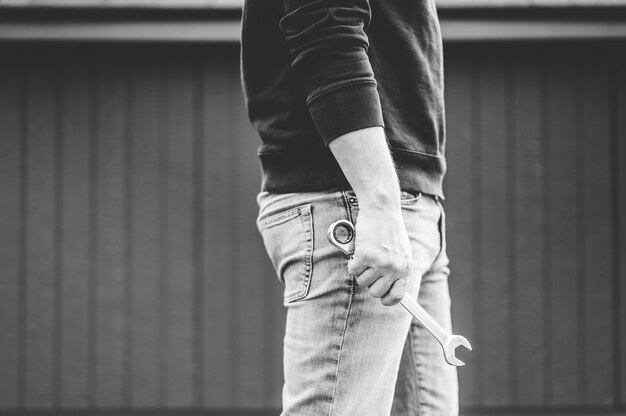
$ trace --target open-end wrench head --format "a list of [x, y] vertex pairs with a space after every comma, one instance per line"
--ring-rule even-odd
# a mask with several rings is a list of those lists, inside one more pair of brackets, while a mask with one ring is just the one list
[[472, 350], [471, 344], [469, 342], [465, 337], [458, 335], [453, 335], [448, 338], [444, 344], [443, 349], [444, 353], [444, 357], [447, 363], [454, 366], [462, 366], [466, 364], [457, 358], [456, 359], [455, 353], [456, 347], [462, 346], [468, 349], [468, 350]]

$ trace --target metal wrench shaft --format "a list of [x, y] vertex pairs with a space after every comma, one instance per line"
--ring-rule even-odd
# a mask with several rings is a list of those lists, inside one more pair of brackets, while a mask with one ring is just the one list
[[446, 339], [452, 336], [434, 320], [431, 315], [427, 312], [412, 298], [407, 293], [399, 303], [418, 321], [428, 330], [439, 343], [443, 347]]

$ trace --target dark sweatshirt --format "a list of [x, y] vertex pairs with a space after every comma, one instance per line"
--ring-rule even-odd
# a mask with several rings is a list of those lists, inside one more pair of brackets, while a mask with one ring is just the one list
[[329, 143], [342, 134], [372, 126], [384, 126], [403, 190], [442, 196], [442, 181], [446, 166], [444, 156], [445, 135], [444, 120], [442, 53], [440, 29], [433, 0], [246, 0], [243, 8], [241, 56], [242, 81], [249, 117], [262, 139], [259, 154], [263, 171], [262, 190], [279, 193], [319, 191], [350, 187], [328, 147]]

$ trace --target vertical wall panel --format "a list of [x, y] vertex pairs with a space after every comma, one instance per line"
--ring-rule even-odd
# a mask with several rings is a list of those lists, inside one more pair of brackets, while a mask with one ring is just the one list
[[33, 62], [26, 70], [27, 81], [26, 92], [27, 96], [26, 125], [27, 176], [25, 185], [26, 199], [25, 213], [26, 217], [25, 236], [26, 240], [25, 267], [25, 288], [26, 292], [25, 317], [25, 406], [30, 407], [49, 407], [55, 405], [55, 322], [55, 294], [56, 290], [55, 271], [56, 267], [55, 226], [57, 219], [55, 209], [56, 139], [55, 135], [56, 127], [56, 72], [54, 68], [41, 66], [38, 62]]
[[577, 140], [576, 76], [570, 59], [556, 65], [552, 63], [547, 68], [547, 139], [548, 143], [547, 156], [547, 187], [546, 200], [548, 207], [546, 217], [548, 242], [547, 242], [549, 285], [548, 295], [550, 308], [546, 317], [550, 330], [547, 373], [547, 403], [557, 405], [577, 404], [583, 401], [582, 390], [581, 336], [583, 332], [578, 320], [581, 295], [578, 284], [579, 271], [576, 260], [580, 256], [578, 245], [580, 234], [578, 219], [579, 184], [577, 178], [578, 155], [582, 151]]
[[473, 376], [481, 366], [477, 358], [482, 355], [478, 353], [482, 347], [477, 337], [474, 293], [476, 286], [476, 255], [475, 236], [477, 188], [475, 178], [476, 166], [474, 157], [476, 150], [473, 134], [472, 105], [472, 67], [469, 60], [460, 58], [447, 60], [446, 84], [447, 122], [447, 150], [449, 168], [445, 185], [446, 202], [445, 207], [461, 206], [465, 209], [453, 211], [454, 215], [447, 215], [447, 241], [451, 267], [450, 289], [453, 302], [454, 332], [465, 335], [477, 351], [467, 355], [465, 367], [459, 369], [461, 402], [467, 405], [475, 405], [476, 384]]
[[[230, 283], [230, 290], [232, 294], [229, 312], [232, 316], [234, 326], [231, 333], [231, 347], [234, 355], [231, 359], [230, 368], [234, 375], [231, 381], [231, 395], [234, 406], [246, 405], [248, 401], [244, 395], [245, 392], [249, 392], [249, 381], [245, 379], [244, 355], [247, 353], [245, 345], [249, 335], [244, 333], [241, 327], [247, 317], [248, 308], [244, 294], [246, 284], [241, 274], [243, 270], [243, 262], [238, 255], [244, 242], [241, 237], [243, 202], [241, 193], [238, 188], [243, 181], [240, 165], [240, 155], [238, 155], [236, 142], [228, 145], [233, 150], [228, 154], [230, 169], [228, 180], [228, 195], [225, 199], [227, 206], [222, 208], [231, 211], [227, 233], [229, 243], [227, 252], [226, 265], [226, 276]], [[220, 134], [231, 137], [233, 117], [225, 108], [217, 113], [224, 124]], [[231, 93], [224, 96], [224, 102], [231, 103], [233, 98]], [[226, 86], [230, 78], [227, 74], [225, 81]]]
[[160, 217], [160, 161], [161, 147], [159, 127], [159, 79], [157, 71], [151, 70], [154, 66], [154, 61], [143, 64], [134, 64], [131, 69], [131, 107], [132, 121], [130, 137], [131, 164], [132, 168], [130, 182], [131, 214], [130, 263], [128, 272], [131, 280], [130, 292], [131, 312], [130, 324], [131, 330], [131, 348], [130, 359], [131, 381], [130, 387], [131, 405], [137, 407], [155, 407], [162, 404], [159, 389], [159, 385], [166, 375], [160, 373], [162, 348], [159, 337], [160, 311], [159, 289], [161, 224]]
[[21, 227], [22, 213], [22, 154], [21, 131], [20, 127], [22, 104], [21, 78], [17, 66], [1, 65], [0, 70], [0, 145], [0, 327], [2, 331], [0, 338], [0, 408], [18, 408], [20, 397], [19, 389], [22, 385], [22, 346], [20, 322], [22, 305], [20, 274], [23, 235]]
[[[211, 325], [204, 342], [209, 353], [206, 358], [205, 400], [223, 405], [229, 403], [247, 407], [259, 407], [276, 406], [282, 380], [281, 364], [283, 312], [279, 285], [268, 263], [255, 223], [257, 208], [255, 197], [259, 190], [260, 170], [256, 155], [257, 140], [246, 118], [242, 97], [232, 95], [229, 87], [239, 82], [235, 64], [207, 62], [204, 83], [206, 89], [205, 100], [206, 115], [205, 119], [206, 139], [204, 143], [206, 153], [204, 184], [206, 191], [205, 207], [210, 214], [205, 217], [207, 232], [204, 242], [206, 259], [205, 269], [209, 279], [207, 283], [206, 319]], [[223, 374], [227, 382], [215, 378], [215, 374]], [[278, 321], [279, 331], [273, 330], [274, 320]], [[274, 351], [273, 358], [268, 357], [269, 351]], [[268, 382], [268, 377], [273, 377], [273, 383]]]
[[585, 363], [586, 401], [590, 404], [608, 404], [612, 402], [614, 357], [613, 346], [612, 282], [613, 264], [611, 257], [612, 253], [612, 230], [611, 203], [609, 98], [608, 87], [609, 74], [606, 62], [593, 60], [581, 65], [582, 71], [580, 82], [582, 89], [580, 100], [581, 110], [581, 133], [582, 147], [581, 174], [582, 234], [583, 252], [581, 270], [584, 274], [583, 292], [584, 313], [580, 321], [585, 327]]
[[194, 348], [193, 355], [194, 375], [193, 379], [194, 391], [194, 406], [202, 406], [204, 398], [205, 380], [205, 375], [203, 374], [205, 354], [204, 334], [203, 336], [205, 305], [204, 294], [206, 279], [204, 264], [204, 253], [206, 248], [204, 244], [204, 230], [206, 222], [204, 202], [204, 151], [205, 147], [204, 136], [204, 107], [205, 103], [202, 60], [194, 60], [192, 69], [193, 85], [192, 103], [193, 113], [193, 153], [192, 157], [193, 173], [193, 216], [192, 229], [194, 269], [193, 274], [193, 301], [194, 305], [193, 316]]
[[204, 149], [203, 194], [206, 220], [203, 239], [205, 249], [203, 267], [205, 272], [204, 293], [205, 307], [203, 317], [203, 342], [205, 349], [203, 375], [204, 385], [203, 404], [207, 406], [225, 407], [235, 405], [234, 395], [237, 387], [234, 374], [237, 357], [233, 342], [235, 327], [233, 312], [237, 294], [232, 289], [232, 273], [229, 266], [229, 255], [231, 244], [231, 227], [233, 210], [229, 203], [231, 188], [232, 161], [235, 157], [234, 149], [230, 142], [228, 132], [229, 127], [220, 110], [230, 92], [226, 70], [228, 66], [207, 60], [203, 62], [202, 80], [204, 97], [203, 120]]
[[[547, 296], [544, 284], [545, 229], [544, 214], [545, 195], [543, 189], [545, 176], [544, 155], [543, 116], [545, 112], [542, 99], [542, 66], [536, 62], [521, 59], [515, 61], [513, 93], [512, 101], [513, 111], [512, 118], [509, 122], [512, 133], [508, 143], [513, 147], [514, 175], [511, 185], [515, 191], [513, 198], [515, 233], [511, 236], [514, 241], [514, 274], [514, 295], [515, 321], [511, 322], [515, 328], [514, 357], [515, 377], [512, 381], [516, 389], [515, 403], [523, 405], [538, 405], [543, 403], [545, 384], [543, 369], [545, 365], [544, 296]], [[520, 380], [534, 380], [531, 384]]]
[[[233, 264], [237, 264], [236, 275], [239, 282], [240, 305], [246, 308], [238, 315], [239, 347], [241, 354], [238, 372], [239, 395], [237, 401], [251, 407], [267, 407], [276, 404], [267, 402], [268, 391], [266, 387], [265, 378], [269, 373], [269, 366], [273, 363], [266, 358], [268, 354], [268, 344], [265, 339], [271, 324], [270, 308], [281, 307], [282, 302], [273, 305], [268, 302], [268, 295], [276, 285], [275, 272], [268, 275], [262, 272], [267, 259], [260, 236], [256, 229], [256, 219], [258, 212], [256, 197], [260, 188], [260, 167], [256, 153], [258, 142], [251, 126], [246, 121], [244, 104], [241, 95], [231, 95], [228, 108], [236, 108], [241, 110], [224, 117], [236, 128], [231, 129], [231, 136], [237, 144], [235, 165], [237, 169], [236, 176], [232, 183], [238, 194], [236, 211], [237, 217], [235, 226], [238, 244], [232, 248], [231, 255], [235, 257]], [[237, 71], [229, 71], [229, 85], [236, 85], [239, 78]], [[235, 140], [246, 137], [250, 140]], [[272, 342], [281, 341], [279, 337]]]
[[617, 339], [619, 365], [617, 367], [619, 372], [617, 380], [619, 384], [617, 391], [619, 397], [617, 401], [622, 405], [626, 405], [626, 117], [622, 116], [626, 113], [626, 62], [623, 60], [616, 65], [616, 80], [618, 84], [616, 88], [617, 108], [613, 109], [613, 114], [617, 119], [616, 131], [617, 157], [613, 159], [618, 176], [616, 179], [617, 183], [617, 194], [618, 238], [615, 253], [618, 257], [616, 263], [618, 267], [616, 279], [619, 299], [618, 305], [614, 306], [619, 317], [617, 328], [619, 335]]
[[167, 347], [166, 351], [167, 371], [166, 405], [171, 406], [189, 406], [193, 404], [194, 382], [193, 344], [194, 340], [193, 325], [193, 275], [194, 269], [192, 244], [193, 240], [192, 220], [193, 212], [193, 122], [192, 93], [193, 89], [191, 68], [189, 61], [183, 64], [164, 67], [164, 76], [165, 100], [162, 104], [165, 110], [164, 118], [165, 126], [164, 171], [166, 175], [164, 186], [166, 197], [163, 216], [165, 227], [166, 283], [165, 287], [167, 299], [166, 303]]
[[77, 64], [63, 68], [61, 82], [61, 135], [59, 145], [60, 161], [60, 185], [59, 194], [61, 211], [59, 215], [60, 243], [60, 286], [59, 291], [60, 313], [60, 365], [59, 374], [60, 406], [84, 407], [89, 404], [89, 379], [90, 313], [89, 298], [90, 248], [89, 222], [91, 217], [90, 202], [90, 158], [91, 146], [89, 138], [90, 134], [90, 79], [88, 67]]
[[513, 340], [515, 316], [511, 311], [515, 294], [511, 291], [511, 264], [510, 251], [511, 237], [515, 231], [510, 226], [514, 213], [511, 203], [511, 173], [512, 163], [509, 145], [510, 138], [507, 126], [510, 98], [509, 71], [500, 61], [484, 58], [478, 77], [479, 88], [475, 103], [479, 107], [477, 136], [481, 159], [475, 161], [477, 169], [480, 169], [480, 190], [477, 196], [480, 200], [480, 268], [481, 306], [480, 313], [481, 337], [478, 341], [482, 359], [481, 377], [478, 381], [480, 390], [480, 405], [506, 405], [513, 399], [512, 382], [517, 376], [512, 365], [514, 347]]
[[125, 269], [126, 232], [125, 203], [126, 174], [125, 170], [126, 146], [125, 126], [127, 113], [124, 67], [120, 65], [102, 62], [98, 65], [95, 79], [97, 92], [96, 100], [96, 119], [93, 127], [96, 138], [95, 149], [97, 157], [95, 190], [95, 235], [90, 236], [95, 240], [96, 255], [95, 277], [95, 340], [95, 402], [97, 406], [109, 407], [126, 405], [127, 384], [124, 376], [126, 363], [125, 333], [126, 281], [129, 277]]

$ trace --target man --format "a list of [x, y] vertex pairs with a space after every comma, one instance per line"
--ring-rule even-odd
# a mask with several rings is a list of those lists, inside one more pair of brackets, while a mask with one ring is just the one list
[[[458, 413], [456, 371], [446, 364], [434, 339], [397, 304], [408, 290], [441, 325], [450, 329], [450, 307], [441, 184], [446, 167], [444, 157], [444, 120], [441, 35], [433, 0], [245, 0], [242, 21], [242, 80], [249, 116], [263, 140], [259, 152], [263, 173], [258, 225], [270, 257], [283, 284], [287, 314], [284, 351], [283, 415], [454, 415]], [[350, 219], [356, 226], [355, 253], [350, 261], [326, 240], [327, 226], [338, 219]]]

